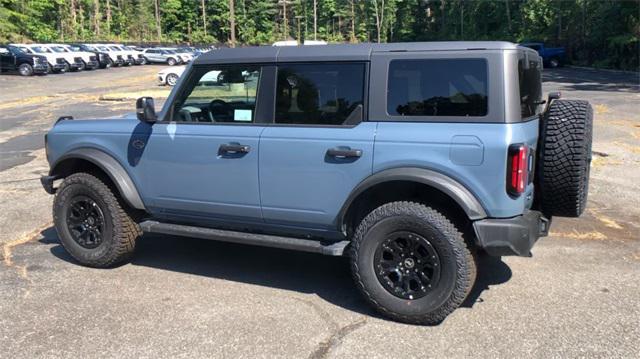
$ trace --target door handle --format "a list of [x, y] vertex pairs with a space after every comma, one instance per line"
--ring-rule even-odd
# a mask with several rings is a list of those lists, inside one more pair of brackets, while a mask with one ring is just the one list
[[227, 143], [229, 144], [224, 144], [220, 145], [219, 150], [219, 154], [227, 154], [225, 153], [234, 154], [244, 154], [249, 152], [251, 148], [251, 147], [247, 145], [243, 145], [236, 143]]
[[332, 148], [327, 150], [327, 156], [338, 158], [357, 158], [362, 156], [362, 150], [358, 149], [353, 149], [346, 147], [347, 148], [341, 147], [335, 147], [337, 148]]

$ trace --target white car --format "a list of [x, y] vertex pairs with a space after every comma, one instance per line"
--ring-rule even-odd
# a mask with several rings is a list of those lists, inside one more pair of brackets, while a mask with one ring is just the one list
[[116, 48], [123, 52], [126, 56], [126, 58], [133, 60], [133, 64], [138, 65], [143, 65], [147, 63], [142, 51], [139, 51], [134, 48], [130, 46], [121, 45], [117, 44], [109, 44], [108, 47]]
[[[158, 80], [161, 85], [175, 86], [181, 76], [184, 72], [187, 66], [172, 66], [164, 69], [158, 72]], [[223, 79], [220, 77], [221, 71], [210, 71], [201, 78], [199, 82], [206, 84], [217, 84]]]
[[81, 57], [86, 69], [95, 69], [99, 67], [99, 62], [98, 58], [95, 53], [79, 50], [74, 50], [70, 45], [62, 44], [50, 44], [56, 47], [60, 47], [64, 49], [68, 52]]
[[107, 54], [111, 63], [111, 66], [119, 66], [128, 65], [127, 58], [122, 52], [111, 49], [106, 45], [102, 44], [82, 44], [96, 50]]
[[16, 47], [28, 54], [44, 56], [47, 60], [48, 70], [49, 73], [63, 73], [68, 70], [68, 66], [64, 58], [51, 50], [43, 47], [31, 44], [9, 44]]
[[64, 58], [67, 65], [67, 71], [81, 71], [86, 68], [86, 64], [81, 55], [71, 52], [63, 47], [50, 44], [34, 44], [34, 45], [50, 50], [58, 56], [60, 56]]
[[174, 48], [170, 49], [172, 50], [181, 58], [183, 63], [187, 63], [193, 60], [194, 59], [194, 55], [192, 51], [182, 48]]

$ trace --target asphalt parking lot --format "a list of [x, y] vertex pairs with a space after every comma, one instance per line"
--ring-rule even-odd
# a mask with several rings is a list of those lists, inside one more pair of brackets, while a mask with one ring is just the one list
[[533, 258], [481, 258], [478, 281], [468, 301], [442, 324], [432, 327], [403, 325], [383, 319], [370, 310], [352, 284], [347, 259], [170, 236], [145, 235], [140, 241], [136, 255], [130, 263], [106, 271], [79, 266], [63, 249], [51, 224], [51, 197], [43, 191], [37, 178], [47, 172], [42, 137], [58, 116], [105, 117], [134, 112], [135, 98], [144, 95], [156, 96], [158, 107], [169, 90], [157, 85], [155, 75], [163, 66], [145, 66], [40, 77], [0, 76], [0, 306], [0, 358], [69, 357], [387, 357], [637, 357], [640, 350], [640, 190], [640, 78], [635, 74], [569, 68], [545, 71], [544, 91], [561, 90], [565, 98], [589, 99], [595, 110], [594, 153], [588, 209], [580, 219], [557, 219], [550, 235], [534, 247]]

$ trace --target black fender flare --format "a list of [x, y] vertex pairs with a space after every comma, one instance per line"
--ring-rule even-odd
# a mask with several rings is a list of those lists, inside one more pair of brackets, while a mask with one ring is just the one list
[[345, 218], [350, 207], [353, 202], [361, 193], [374, 186], [385, 182], [396, 181], [409, 181], [421, 183], [432, 187], [442, 192], [456, 202], [464, 211], [471, 221], [479, 220], [487, 217], [487, 213], [477, 198], [463, 185], [451, 177], [435, 171], [427, 169], [415, 167], [402, 167], [384, 170], [376, 173], [368, 177], [357, 185], [355, 189], [351, 192], [338, 214], [337, 223], [338, 230], [342, 231]]
[[92, 163], [104, 171], [111, 179], [116, 186], [119, 192], [128, 205], [136, 209], [146, 210], [144, 204], [134, 183], [122, 165], [112, 156], [100, 150], [93, 148], [79, 148], [71, 151], [58, 159], [51, 167], [49, 175], [54, 176], [59, 175], [58, 170], [58, 165], [69, 159], [81, 159]]

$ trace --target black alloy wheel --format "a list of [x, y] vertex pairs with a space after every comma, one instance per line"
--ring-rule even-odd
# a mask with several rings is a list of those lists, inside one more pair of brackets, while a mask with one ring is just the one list
[[89, 197], [81, 195], [72, 199], [70, 205], [67, 215], [66, 221], [68, 229], [74, 241], [83, 248], [90, 249], [98, 247], [103, 241], [104, 226], [105, 222], [103, 212], [95, 201]]
[[378, 246], [374, 258], [374, 262], [377, 278], [386, 290], [399, 298], [412, 300], [424, 297], [431, 289], [437, 285], [440, 277], [440, 260], [437, 253], [429, 241], [421, 235], [411, 232], [402, 231], [393, 233]]

